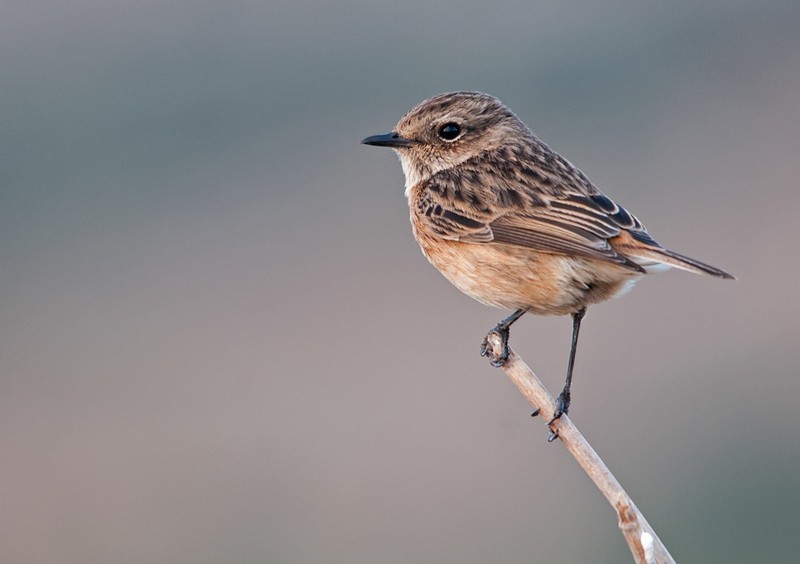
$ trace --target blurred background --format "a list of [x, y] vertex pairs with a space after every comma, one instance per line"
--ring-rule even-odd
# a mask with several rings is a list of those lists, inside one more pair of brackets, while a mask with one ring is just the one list
[[[673, 272], [649, 278], [623, 299], [592, 307], [584, 323], [573, 391], [573, 417], [680, 562], [788, 562], [800, 552], [800, 359], [796, 281], [800, 273], [800, 3], [784, 2], [401, 2], [13, 1], [0, 4], [0, 340], [0, 560], [13, 563], [388, 562], [627, 562], [631, 558], [609, 506], [558, 443], [546, 444], [546, 429], [505, 376], [477, 354], [483, 334], [508, 312], [484, 307], [459, 293], [424, 260], [409, 230], [400, 166], [392, 152], [359, 145], [364, 136], [389, 131], [408, 108], [440, 91], [483, 90], [501, 98], [545, 141], [585, 171], [602, 190], [637, 214], [662, 244], [737, 274], [736, 283]], [[563, 384], [571, 320], [527, 316], [515, 326], [511, 343], [554, 392]]]

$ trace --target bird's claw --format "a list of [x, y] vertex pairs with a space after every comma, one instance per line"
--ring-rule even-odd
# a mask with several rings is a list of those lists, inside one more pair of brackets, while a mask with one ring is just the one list
[[[490, 363], [493, 367], [500, 367], [504, 366], [510, 355], [508, 343], [509, 337], [509, 329], [498, 325], [487, 333], [483, 340], [481, 347], [481, 356], [489, 357]], [[495, 333], [500, 339], [500, 351], [498, 354], [490, 342], [489, 337]]]
[[549, 428], [548, 432], [547, 441], [552, 443], [558, 436], [558, 430], [553, 428], [552, 426], [555, 421], [561, 418], [561, 416], [568, 412], [570, 403], [570, 392], [567, 390], [563, 390], [555, 400], [555, 408], [553, 417], [547, 424]]
[[552, 425], [555, 421], [568, 412], [571, 400], [569, 391], [566, 390], [561, 392], [558, 396], [555, 401], [555, 407], [554, 414], [552, 418], [548, 423], [548, 425]]

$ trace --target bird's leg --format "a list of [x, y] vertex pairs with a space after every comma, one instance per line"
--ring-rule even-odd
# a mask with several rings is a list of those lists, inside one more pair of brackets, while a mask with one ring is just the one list
[[570, 404], [570, 390], [579, 332], [581, 321], [587, 311], [583, 308], [573, 314], [573, 324], [572, 339], [567, 371], [566, 381], [563, 389], [556, 399], [556, 407], [553, 418], [547, 423], [549, 425], [568, 412]]
[[502, 367], [508, 359], [510, 353], [508, 344], [509, 336], [509, 327], [524, 314], [526, 310], [522, 309], [518, 309], [510, 315], [502, 320], [491, 330], [487, 334], [482, 342], [481, 351], [481, 356], [488, 356], [493, 353], [489, 341], [489, 336], [493, 333], [498, 334], [501, 340], [501, 353], [490, 360], [491, 365], [495, 367]]

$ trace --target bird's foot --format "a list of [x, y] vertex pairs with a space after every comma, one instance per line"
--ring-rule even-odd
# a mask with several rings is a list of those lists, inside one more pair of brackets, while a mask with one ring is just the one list
[[[481, 347], [481, 356], [489, 357], [490, 363], [493, 367], [503, 367], [510, 355], [509, 345], [508, 344], [510, 331], [508, 327], [501, 322], [488, 332], [484, 338]], [[500, 340], [500, 351], [499, 354], [490, 341], [491, 335], [497, 335]]]
[[553, 423], [563, 415], [568, 413], [569, 408], [571, 399], [570, 396], [570, 392], [567, 390], [563, 390], [557, 397], [555, 401], [555, 409], [553, 417], [548, 423], [548, 425]]
[[563, 415], [568, 413], [571, 399], [569, 390], [563, 390], [558, 396], [555, 401], [555, 410], [552, 418], [548, 423], [549, 429], [547, 441], [552, 443], [558, 436], [558, 431], [552, 428], [553, 423]]

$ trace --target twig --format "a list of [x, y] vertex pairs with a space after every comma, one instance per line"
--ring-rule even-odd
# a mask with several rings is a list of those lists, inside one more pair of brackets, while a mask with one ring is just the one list
[[[564, 415], [552, 424], [551, 429], [557, 436], [598, 488], [617, 513], [619, 520], [619, 527], [627, 542], [637, 564], [667, 564], [675, 562], [657, 535], [628, 495], [594, 450], [568, 417]], [[531, 404], [548, 421], [553, 417], [555, 406], [554, 399], [527, 365], [511, 350], [509, 356], [502, 368], [505, 372]], [[496, 357], [501, 349], [500, 336], [493, 332], [488, 337], [492, 354]]]

